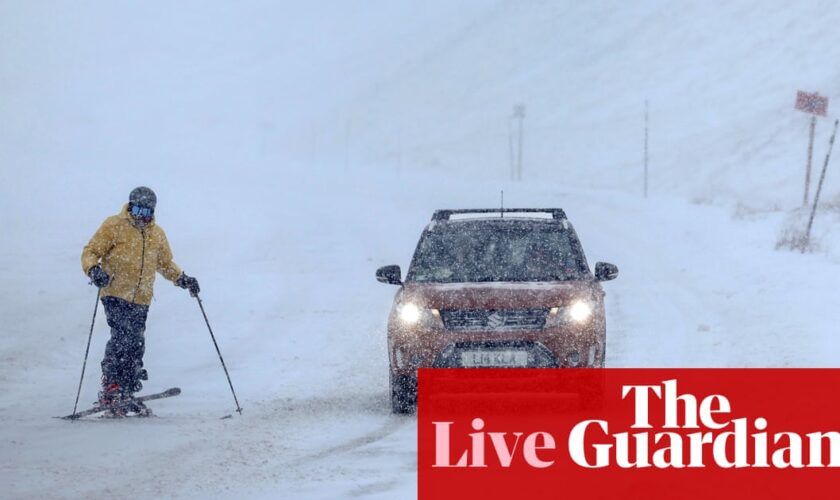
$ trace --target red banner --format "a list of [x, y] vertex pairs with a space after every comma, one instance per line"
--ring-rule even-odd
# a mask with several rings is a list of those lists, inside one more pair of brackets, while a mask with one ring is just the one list
[[830, 369], [421, 369], [419, 373], [418, 442], [419, 500], [464, 499], [622, 498], [661, 499], [840, 497], [840, 370]]

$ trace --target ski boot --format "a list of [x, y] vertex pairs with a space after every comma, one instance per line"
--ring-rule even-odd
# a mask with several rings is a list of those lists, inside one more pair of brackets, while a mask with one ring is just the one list
[[134, 417], [148, 417], [153, 416], [151, 409], [146, 406], [143, 402], [131, 395], [122, 407], [125, 412], [125, 416]]
[[111, 383], [112, 384], [103, 385], [102, 389], [99, 393], [99, 398], [96, 404], [106, 409], [103, 416], [107, 418], [120, 418], [126, 416], [126, 412], [123, 407], [124, 401], [124, 395], [119, 384]]
[[138, 373], [138, 380], [136, 380], [128, 393], [124, 395], [123, 402], [120, 406], [126, 411], [126, 416], [139, 417], [145, 417], [152, 416], [151, 410], [141, 401], [134, 397], [134, 393], [139, 392], [143, 388], [141, 380], [147, 380], [148, 377], [145, 370], [140, 370]]

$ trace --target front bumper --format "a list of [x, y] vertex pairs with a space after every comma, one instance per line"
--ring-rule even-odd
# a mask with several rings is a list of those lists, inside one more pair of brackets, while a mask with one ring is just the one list
[[605, 351], [605, 332], [602, 321], [593, 321], [586, 325], [511, 332], [490, 331], [482, 332], [459, 332], [443, 329], [389, 327], [389, 352], [392, 373], [400, 375], [411, 375], [419, 368], [427, 367], [440, 368], [463, 368], [462, 357], [463, 352], [487, 352], [491, 357], [494, 352], [508, 353], [516, 351], [527, 354], [527, 362], [516, 367], [533, 368], [598, 367], [603, 365], [603, 358]]

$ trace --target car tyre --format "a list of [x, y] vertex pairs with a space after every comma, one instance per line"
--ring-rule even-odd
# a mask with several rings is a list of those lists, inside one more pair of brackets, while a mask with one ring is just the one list
[[397, 414], [407, 414], [412, 413], [416, 410], [417, 400], [417, 380], [415, 376], [405, 375], [396, 375], [390, 372], [390, 388], [392, 413]]

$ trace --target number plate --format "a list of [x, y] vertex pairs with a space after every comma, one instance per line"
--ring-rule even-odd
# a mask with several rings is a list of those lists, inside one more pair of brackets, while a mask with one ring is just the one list
[[480, 351], [463, 351], [461, 355], [462, 367], [526, 367], [528, 364], [528, 352], [520, 350], [482, 350]]

